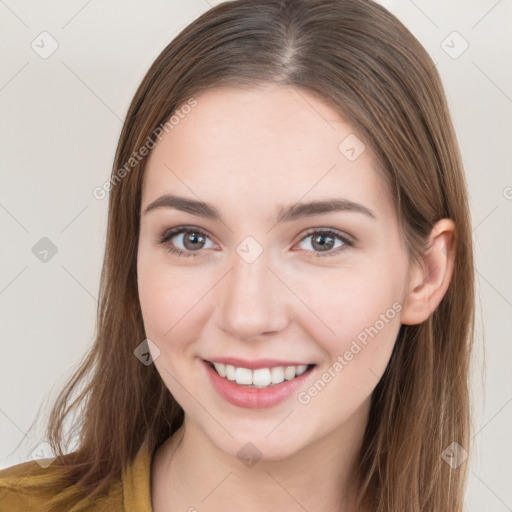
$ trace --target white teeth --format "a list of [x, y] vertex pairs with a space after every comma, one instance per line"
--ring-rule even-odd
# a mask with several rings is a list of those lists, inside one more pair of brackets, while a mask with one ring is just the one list
[[284, 377], [286, 380], [290, 380], [294, 378], [296, 375], [296, 367], [294, 366], [287, 366], [284, 371]]
[[237, 384], [254, 387], [262, 388], [281, 383], [285, 380], [290, 380], [303, 374], [307, 370], [308, 365], [291, 366], [283, 367], [262, 368], [254, 370], [236, 366], [213, 362], [215, 369], [220, 376], [226, 378], [231, 381], [236, 381]]
[[252, 384], [259, 386], [268, 386], [271, 382], [271, 371], [267, 368], [263, 368], [261, 369], [257, 369], [252, 372], [253, 373], [252, 380]]
[[216, 370], [219, 374], [220, 376], [225, 377], [226, 377], [226, 367], [224, 364], [220, 363], [213, 363]]
[[235, 380], [237, 384], [250, 385], [253, 383], [253, 377], [251, 369], [237, 367], [235, 371]]
[[298, 376], [302, 374], [306, 371], [307, 367], [307, 365], [302, 365], [297, 367], [296, 374]]
[[283, 367], [273, 367], [271, 370], [271, 378], [272, 384], [276, 384], [280, 383], [284, 381], [284, 371]]
[[235, 367], [231, 365], [227, 365], [225, 366], [226, 374], [226, 378], [229, 380], [234, 381], [235, 379]]

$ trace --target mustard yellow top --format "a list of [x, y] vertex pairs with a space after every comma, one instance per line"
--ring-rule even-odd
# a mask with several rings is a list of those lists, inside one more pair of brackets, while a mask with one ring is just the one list
[[72, 485], [65, 488], [55, 488], [56, 472], [51, 464], [45, 468], [44, 462], [52, 459], [41, 459], [37, 462], [33, 461], [25, 462], [0, 470], [0, 512], [58, 512], [152, 512], [150, 485], [151, 456], [145, 443], [139, 451], [131, 465], [123, 470], [121, 478], [111, 483], [106, 491], [94, 499], [86, 499], [81, 504]]

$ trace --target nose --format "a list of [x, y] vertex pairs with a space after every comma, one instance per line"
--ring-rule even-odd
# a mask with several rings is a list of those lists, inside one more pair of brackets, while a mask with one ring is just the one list
[[290, 318], [290, 303], [293, 295], [283, 282], [283, 278], [268, 264], [272, 263], [267, 259], [267, 254], [264, 250], [255, 260], [251, 262], [238, 254], [234, 253], [232, 266], [218, 288], [217, 304], [217, 319], [219, 328], [239, 340], [250, 340], [261, 335], [279, 332], [287, 326]]

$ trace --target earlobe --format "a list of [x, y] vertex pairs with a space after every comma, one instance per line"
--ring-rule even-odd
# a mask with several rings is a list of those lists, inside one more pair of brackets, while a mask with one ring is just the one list
[[404, 299], [404, 305], [401, 322], [408, 325], [415, 325], [423, 322], [431, 315], [440, 303], [448, 288], [453, 272], [456, 243], [456, 228], [454, 222], [450, 219], [440, 219], [433, 228], [427, 244], [427, 249], [423, 256], [423, 264], [414, 268], [411, 274], [409, 282], [409, 290]]

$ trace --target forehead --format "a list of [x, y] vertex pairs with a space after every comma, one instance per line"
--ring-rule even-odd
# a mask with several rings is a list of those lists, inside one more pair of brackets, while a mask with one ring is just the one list
[[370, 208], [390, 211], [393, 207], [388, 187], [370, 151], [355, 134], [352, 126], [327, 102], [296, 88], [279, 86], [267, 86], [248, 89], [225, 87], [210, 89], [194, 97], [197, 103], [193, 108], [183, 110], [175, 120], [179, 120], [162, 138], [151, 152], [145, 171], [143, 190], [143, 206], [165, 193], [181, 193], [188, 196], [194, 195], [220, 206], [229, 199], [242, 201], [247, 205], [264, 207], [274, 210], [276, 203], [287, 204], [303, 199], [308, 201], [338, 196], [359, 202], [371, 203]]

